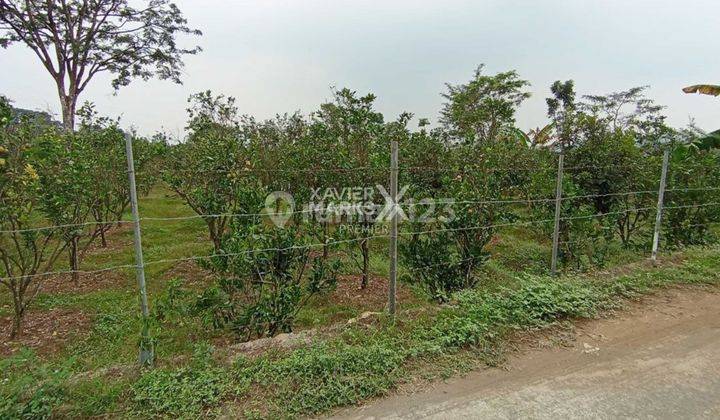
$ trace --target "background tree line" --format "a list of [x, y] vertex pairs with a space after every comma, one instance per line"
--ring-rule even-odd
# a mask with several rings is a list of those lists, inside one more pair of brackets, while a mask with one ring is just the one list
[[[164, 184], [204, 220], [208, 234], [208, 259], [201, 263], [215, 273], [216, 282], [198, 297], [191, 310], [218, 327], [231, 328], [242, 337], [270, 335], [291, 330], [297, 313], [308, 300], [333, 288], [340, 272], [356, 272], [359, 289], [371, 283], [371, 257], [384, 242], [372, 233], [372, 218], [355, 220], [356, 229], [339, 229], [337, 225], [296, 212], [284, 230], [256, 215], [263, 213], [269, 192], [289, 191], [299, 205], [307, 202], [317, 189], [384, 185], [388, 184], [390, 141], [400, 142], [400, 186], [407, 186], [405, 210], [417, 216], [401, 228], [401, 261], [407, 281], [419, 284], [433, 300], [446, 301], [455, 291], [477, 285], [490, 255], [488, 246], [504, 225], [552, 218], [554, 194], [558, 152], [565, 153], [565, 165], [561, 261], [568, 270], [601, 266], [612, 247], [648, 247], [663, 149], [673, 150], [666, 203], [678, 209], [667, 210], [663, 229], [665, 241], [670, 247], [714, 241], [710, 223], [720, 221], [716, 207], [690, 205], [717, 201], [716, 184], [717, 152], [706, 134], [694, 128], [677, 129], [667, 126], [661, 108], [645, 96], [643, 86], [618, 93], [577, 98], [572, 81], [553, 83], [548, 101], [548, 126], [525, 133], [515, 126], [515, 112], [529, 95], [527, 82], [513, 71], [487, 75], [480, 66], [467, 83], [447, 86], [438, 124], [432, 128], [427, 119], [419, 119], [417, 129], [409, 127], [414, 115], [405, 112], [391, 120], [375, 109], [375, 96], [346, 89], [333, 90], [333, 99], [307, 115], [288, 113], [263, 121], [239, 113], [233, 98], [204, 91], [189, 97], [186, 139], [170, 144], [164, 136], [133, 139], [141, 193]], [[127, 209], [128, 199], [123, 132], [116, 121], [98, 116], [91, 105], [78, 111], [80, 125], [71, 131], [42, 119], [18, 115], [3, 101], [0, 152], [0, 208], [3, 233], [0, 250], [2, 282], [13, 296], [18, 331], [23, 313], [43, 283], [37, 274], [52, 270], [66, 255], [69, 269], [77, 272], [85, 252], [93, 243], [105, 244], [105, 234]], [[526, 223], [528, 233], [549, 239], [549, 223]], [[39, 224], [50, 229], [26, 231]], [[276, 203], [278, 213], [287, 210], [282, 203]]]
[[[2, 232], [0, 236], [0, 282], [12, 296], [14, 320], [11, 336], [19, 332], [24, 312], [39, 292], [46, 277], [42, 274], [62, 267], [71, 273], [72, 281], [78, 283], [81, 261], [92, 244], [107, 247], [105, 235], [111, 229], [117, 227], [129, 205], [129, 192], [125, 154], [125, 134], [114, 121], [97, 116], [92, 106], [86, 105], [79, 113], [82, 122], [76, 131], [67, 131], [44, 115], [16, 112], [5, 98], [0, 97], [0, 222]], [[146, 193], [157, 182], [159, 173], [152, 172], [153, 166], [163, 154], [164, 145], [134, 136], [133, 141], [140, 181], [138, 189]]]

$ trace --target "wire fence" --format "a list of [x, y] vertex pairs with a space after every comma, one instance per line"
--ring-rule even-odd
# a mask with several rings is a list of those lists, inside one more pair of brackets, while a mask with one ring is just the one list
[[[355, 243], [375, 239], [389, 239], [389, 233], [367, 236], [287, 247], [260, 248], [237, 252], [214, 253], [205, 255], [196, 255], [187, 257], [144, 261], [143, 267], [162, 264], [168, 264], [227, 257], [233, 257], [266, 252], [284, 252], [294, 250], [303, 250], [327, 247], [332, 247], [337, 245]], [[524, 227], [552, 223], [556, 219], [548, 218], [531, 220], [473, 226], [412, 231], [402, 231], [397, 234], [401, 236], [410, 236], [439, 233], [487, 230], [510, 227]], [[124, 264], [93, 270], [63, 270], [10, 277], [4, 279], [17, 279], [71, 274], [75, 273], [87, 275], [103, 273], [108, 271], [140, 268], [135, 264]], [[610, 216], [654, 210], [658, 207], [652, 206], [650, 207], [642, 207], [610, 212], [585, 215], [559, 217], [560, 222], [567, 221], [600, 218]], [[220, 215], [198, 215], [194, 216], [171, 218], [142, 218], [139, 220], [157, 221], [180, 220], [214, 217]], [[718, 206], [720, 202], [693, 204], [677, 206], [664, 206], [665, 210]], [[461, 202], [456, 203], [537, 203], [539, 200], [507, 200], [503, 201], [483, 201]], [[292, 214], [307, 213], [306, 212], [234, 214], [228, 216], [266, 216], [274, 214]], [[569, 197], [565, 199], [580, 198], [590, 198], [608, 196], [608, 194], [598, 194], [573, 197]], [[720, 223], [720, 221], [701, 224], [691, 224], [686, 227], [693, 227]], [[577, 243], [581, 241], [561, 241], [560, 244]], [[130, 221], [118, 221], [125, 223], [134, 223]], [[87, 224], [79, 224], [75, 226], [87, 226]], [[14, 231], [21, 232], [26, 230]], [[629, 192], [633, 194], [638, 192]]]
[[[300, 210], [273, 212], [197, 214], [183, 216], [161, 217], [140, 217], [140, 222], [167, 221], [181, 221], [203, 219], [232, 218], [254, 218], [278, 216], [291, 216], [301, 214], [318, 214], [318, 209], [309, 208]], [[557, 198], [545, 198], [511, 199], [479, 200], [453, 200], [443, 199], [435, 200], [431, 199], [402, 203], [401, 206], [410, 208], [422, 206], [443, 205], [467, 205], [474, 204], [480, 206], [487, 205], [524, 204], [528, 205], [542, 203], [550, 203], [555, 202]], [[7, 230], [0, 230], [0, 234], [7, 234], [62, 230], [72, 228], [129, 224], [135, 223], [131, 220], [111, 220], [107, 221], [95, 221], [28, 228]], [[656, 195], [659, 191], [648, 190], [632, 191], [559, 197], [561, 201], [567, 201], [609, 197], [643, 195]], [[700, 188], [680, 188], [666, 189], [665, 192], [682, 192], [715, 191], [720, 190], [718, 187], [704, 187]], [[710, 203], [699, 203], [680, 206], [664, 206], [664, 209], [676, 209], [715, 206], [720, 204], [720, 202], [712, 202]], [[629, 212], [652, 210], [656, 207], [630, 209]], [[593, 217], [608, 215], [610, 214], [600, 214]]]
[[[33, 278], [73, 274], [84, 275], [95, 275], [111, 271], [133, 269], [144, 279], [144, 271], [146, 267], [221, 258], [235, 257], [270, 252], [274, 253], [332, 247], [377, 239], [393, 239], [455, 232], [490, 231], [506, 228], [554, 224], [553, 238], [558, 238], [561, 227], [569, 222], [652, 212], [656, 213], [655, 236], [652, 253], [654, 259], [657, 250], [663, 212], [685, 209], [697, 209], [720, 206], [720, 201], [664, 204], [664, 194], [719, 191], [720, 187], [708, 186], [666, 187], [667, 159], [666, 153], [658, 189], [650, 189], [564, 196], [562, 186], [563, 172], [576, 171], [597, 171], [619, 167], [595, 165], [563, 167], [561, 158], [557, 167], [511, 168], [486, 168], [482, 173], [515, 172], [519, 173], [542, 172], [558, 174], [558, 186], [555, 196], [517, 197], [481, 199], [473, 200], [446, 198], [399, 202], [397, 192], [385, 198], [385, 203], [372, 205], [388, 208], [391, 217], [384, 222], [395, 223], [400, 222], [403, 207], [410, 209], [427, 206], [464, 206], [461, 210], [469, 212], [482, 207], [510, 205], [554, 205], [556, 210], [554, 218], [540, 218], [466, 226], [454, 226], [447, 224], [420, 230], [404, 229], [395, 232], [324, 241], [292, 246], [249, 249], [237, 252], [220, 252], [182, 257], [144, 260], [141, 241], [142, 225], [152, 223], [169, 223], [193, 220], [202, 220], [208, 223], [217, 219], [261, 218], [277, 216], [288, 217], [300, 215], [315, 215], [326, 208], [309, 207], [298, 210], [276, 211], [215, 213], [160, 217], [137, 216], [130, 220], [89, 221], [81, 223], [34, 227], [13, 226], [17, 229], [0, 230], [0, 235], [29, 235], [42, 233], [48, 236], [74, 229], [102, 228], [106, 226], [132, 224], [134, 228], [135, 264], [124, 264], [89, 270], [64, 270], [26, 273], [3, 277], [4, 281], [28, 280]], [[419, 172], [448, 174], [452, 177], [465, 176], [468, 172], [452, 168], [441, 168], [426, 166], [398, 166], [396, 161], [391, 168], [365, 167], [343, 168], [283, 169], [257, 169], [251, 168], [238, 170], [212, 169], [214, 173], [295, 173], [300, 174], [335, 173], [357, 173], [380, 172], [389, 176], [396, 186], [399, 172]], [[580, 200], [594, 200], [611, 197], [636, 197], [641, 196], [658, 196], [658, 204], [653, 206], [630, 206], [626, 209], [577, 215], [563, 215], [560, 210], [564, 203], [571, 205]], [[128, 164], [131, 177], [131, 205], [137, 210], [137, 199], [135, 191], [131, 144], [128, 139]], [[553, 242], [552, 260], [548, 266], [556, 267], [557, 247], [581, 243], [585, 240], [553, 240]], [[472, 261], [479, 257], [470, 257], [437, 264], [422, 264], [421, 268], [425, 269], [445, 264], [461, 264]], [[686, 228], [708, 227], [720, 221], [688, 224]], [[389, 254], [390, 264], [397, 263], [397, 249], [392, 250], [392, 244]], [[391, 291], [390, 306], [394, 308], [394, 295]], [[147, 295], [142, 281], [140, 294]], [[183, 170], [175, 170], [174, 174], [182, 174]], [[397, 274], [391, 270], [391, 277]], [[144, 307], [144, 317], [148, 313]]]
[[[376, 239], [388, 239], [390, 234], [380, 234], [349, 239], [337, 240], [283, 248], [273, 248], [253, 249], [237, 253], [198, 255], [186, 257], [145, 261], [143, 267], [161, 264], [176, 263], [222, 257], [230, 257], [265, 252], [278, 252], [327, 247]], [[306, 209], [282, 212], [232, 213], [202, 214], [168, 217], [140, 217], [139, 222], [166, 222], [221, 218], [255, 218], [277, 216], [289, 216], [301, 214], [316, 214], [318, 209]], [[449, 200], [445, 199], [403, 203], [398, 207], [409, 207], [433, 205], [474, 205], [481, 206], [488, 205], [552, 203], [559, 198], [546, 198], [479, 200]], [[504, 223], [413, 231], [402, 231], [397, 234], [403, 236], [411, 236], [437, 233], [482, 230], [490, 230], [507, 227], [523, 227], [554, 222], [554, 218], [520, 221]], [[132, 220], [113, 220], [101, 222], [88, 222], [0, 231], [0, 234], [24, 233], [108, 225], [133, 224]], [[29, 274], [3, 278], [9, 280], [26, 278], [61, 275], [77, 273], [87, 275], [139, 267], [135, 264], [123, 264], [92, 270], [63, 270]], [[559, 217], [559, 222], [599, 218], [616, 215], [656, 210], [656, 206], [636, 207], [623, 210], [585, 215]], [[559, 197], [560, 201], [567, 201], [619, 196], [658, 194], [658, 191], [648, 190], [632, 191]], [[663, 206], [663, 210], [698, 208], [720, 206], [720, 202], [711, 202], [669, 206]], [[720, 187], [695, 187], [693, 188], [676, 188], [666, 189], [666, 192], [710, 191], [720, 190]], [[720, 223], [717, 222], [690, 224], [686, 227], [708, 226]], [[576, 243], [581, 241], [561, 241], [560, 244]]]

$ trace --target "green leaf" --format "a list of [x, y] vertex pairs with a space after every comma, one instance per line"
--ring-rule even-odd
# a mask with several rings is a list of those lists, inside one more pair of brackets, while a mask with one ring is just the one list
[[692, 93], [698, 93], [707, 95], [718, 96], [720, 95], [720, 85], [714, 85], [700, 84], [698, 85], [694, 85], [687, 87], [683, 88], [683, 92], [691, 94]]

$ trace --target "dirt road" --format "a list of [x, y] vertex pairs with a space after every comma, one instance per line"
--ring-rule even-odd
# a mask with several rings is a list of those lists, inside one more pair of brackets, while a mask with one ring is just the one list
[[582, 322], [577, 325], [574, 339], [562, 346], [551, 344], [547, 338], [534, 339], [532, 343], [510, 358], [504, 369], [488, 369], [440, 384], [420, 393], [396, 396], [371, 403], [365, 407], [344, 410], [336, 414], [337, 418], [366, 419], [391, 418], [605, 418], [720, 418], [720, 292], [684, 289], [665, 291], [638, 304], [612, 318]]

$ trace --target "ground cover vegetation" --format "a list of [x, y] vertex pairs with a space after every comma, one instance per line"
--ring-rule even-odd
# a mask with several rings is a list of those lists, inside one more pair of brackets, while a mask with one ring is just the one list
[[[406, 113], [389, 119], [375, 109], [376, 96], [339, 88], [316, 112], [283, 114], [264, 122], [240, 113], [231, 97], [204, 91], [188, 98], [187, 137], [171, 141], [164, 134], [148, 138], [120, 130], [118, 121], [100, 117], [89, 103], [81, 108], [75, 130], [14, 110], [7, 98], [0, 101], [0, 285], [0, 315], [9, 327], [4, 328], [0, 417], [135, 415], [192, 416], [229, 413], [251, 417], [309, 415], [385, 393], [424, 370], [409, 368], [432, 360], [455, 370], [469, 348], [475, 361], [497, 362], [503, 340], [511, 331], [538, 328], [566, 319], [594, 316], [618, 306], [623, 299], [669, 284], [716, 284], [718, 275], [715, 223], [719, 222], [718, 153], [705, 134], [693, 127], [678, 129], [667, 126], [660, 107], [647, 98], [643, 87], [605, 95], [577, 97], [573, 81], [557, 82], [549, 89], [547, 126], [525, 134], [515, 126], [515, 112], [529, 96], [529, 83], [514, 71], [488, 75], [481, 65], [466, 84], [447, 85], [438, 125]], [[132, 136], [151, 311], [150, 327], [160, 365], [144, 372], [134, 365], [142, 323], [137, 306], [125, 149], [125, 136]], [[382, 213], [389, 175], [391, 141], [399, 143], [403, 217], [399, 232], [400, 308], [395, 323], [382, 314], [387, 296], [387, 223], [374, 220]], [[663, 151], [671, 150], [660, 248], [677, 253], [677, 261], [656, 269], [636, 263], [649, 255], [655, 219]], [[562, 278], [548, 276], [559, 153], [564, 155], [559, 256]], [[255, 352], [237, 350], [244, 342], [304, 331], [317, 335], [298, 347]], [[319, 200], [325, 209], [351, 201], [364, 211], [362, 215], [307, 211], [302, 205]], [[584, 273], [632, 263], [630, 272], [602, 282]], [[280, 191], [290, 195], [293, 203], [271, 194]], [[346, 325], [349, 318], [371, 320]]]

